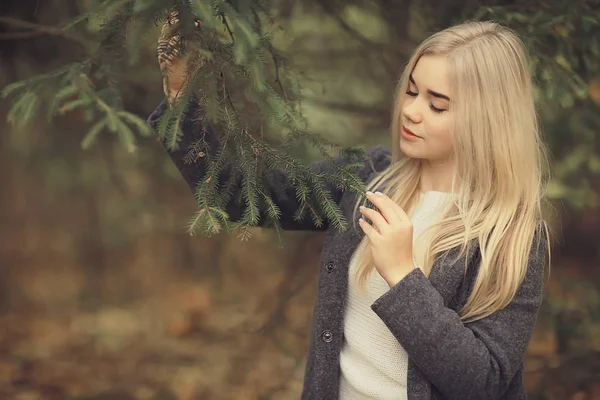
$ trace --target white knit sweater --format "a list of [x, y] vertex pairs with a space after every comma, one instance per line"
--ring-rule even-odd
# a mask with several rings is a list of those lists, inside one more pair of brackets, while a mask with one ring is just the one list
[[[407, 399], [407, 375], [408, 355], [383, 322], [372, 310], [371, 306], [374, 301], [391, 289], [375, 269], [364, 286], [364, 292], [359, 292], [355, 276], [357, 267], [356, 254], [367, 249], [368, 240], [365, 236], [353, 254], [349, 267], [348, 293], [344, 321], [344, 341], [340, 356], [340, 400], [361, 400], [365, 399], [402, 400]], [[420, 196], [420, 200], [410, 215], [413, 226], [413, 252], [417, 265], [422, 265], [424, 249], [419, 247], [419, 243], [427, 242], [431, 234], [431, 229], [417, 240], [419, 234], [438, 219], [450, 203], [451, 194], [429, 190]]]

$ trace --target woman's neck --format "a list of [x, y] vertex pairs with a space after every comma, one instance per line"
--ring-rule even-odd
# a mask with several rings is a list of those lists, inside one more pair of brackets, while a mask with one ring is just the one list
[[432, 191], [450, 193], [452, 192], [452, 179], [454, 171], [454, 166], [452, 162], [448, 161], [437, 161], [423, 160], [422, 165], [420, 178], [419, 189], [422, 192]]

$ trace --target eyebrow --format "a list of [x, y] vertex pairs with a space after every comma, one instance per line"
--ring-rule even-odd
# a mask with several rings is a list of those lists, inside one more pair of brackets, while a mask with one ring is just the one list
[[[450, 101], [450, 99], [449, 97], [445, 95], [431, 90], [427, 90], [427, 93], [435, 97], [440, 98], [445, 100]], [[412, 73], [409, 77], [410, 81], [411, 82], [416, 85], [416, 84], [413, 78]]]

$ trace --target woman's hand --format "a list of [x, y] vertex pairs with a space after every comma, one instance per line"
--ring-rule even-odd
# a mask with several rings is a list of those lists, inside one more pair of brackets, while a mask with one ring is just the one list
[[[173, 34], [176, 26], [179, 20], [177, 14], [173, 13], [167, 19], [164, 23], [159, 37], [157, 50], [159, 66], [163, 75], [163, 89], [170, 103], [174, 101], [178, 95], [182, 93], [189, 81], [189, 60], [182, 51], [182, 37], [178, 34]], [[196, 27], [200, 24], [196, 21]]]
[[413, 237], [413, 225], [405, 211], [386, 195], [379, 192], [373, 193], [367, 191], [367, 199], [381, 211], [361, 206], [360, 213], [371, 221], [372, 225], [366, 222], [362, 217], [358, 222], [368, 238], [375, 266], [380, 275], [386, 280], [390, 287], [394, 286], [414, 269], [412, 249]]

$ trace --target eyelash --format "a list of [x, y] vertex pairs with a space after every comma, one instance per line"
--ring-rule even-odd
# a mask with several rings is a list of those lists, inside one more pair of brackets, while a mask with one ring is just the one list
[[[447, 110], [439, 109], [435, 107], [431, 104], [429, 106], [432, 111], [436, 113], [441, 113], [445, 111]], [[418, 96], [417, 95], [417, 93], [413, 92], [412, 93], [409, 89], [406, 93], [408, 95], [412, 97]]]

